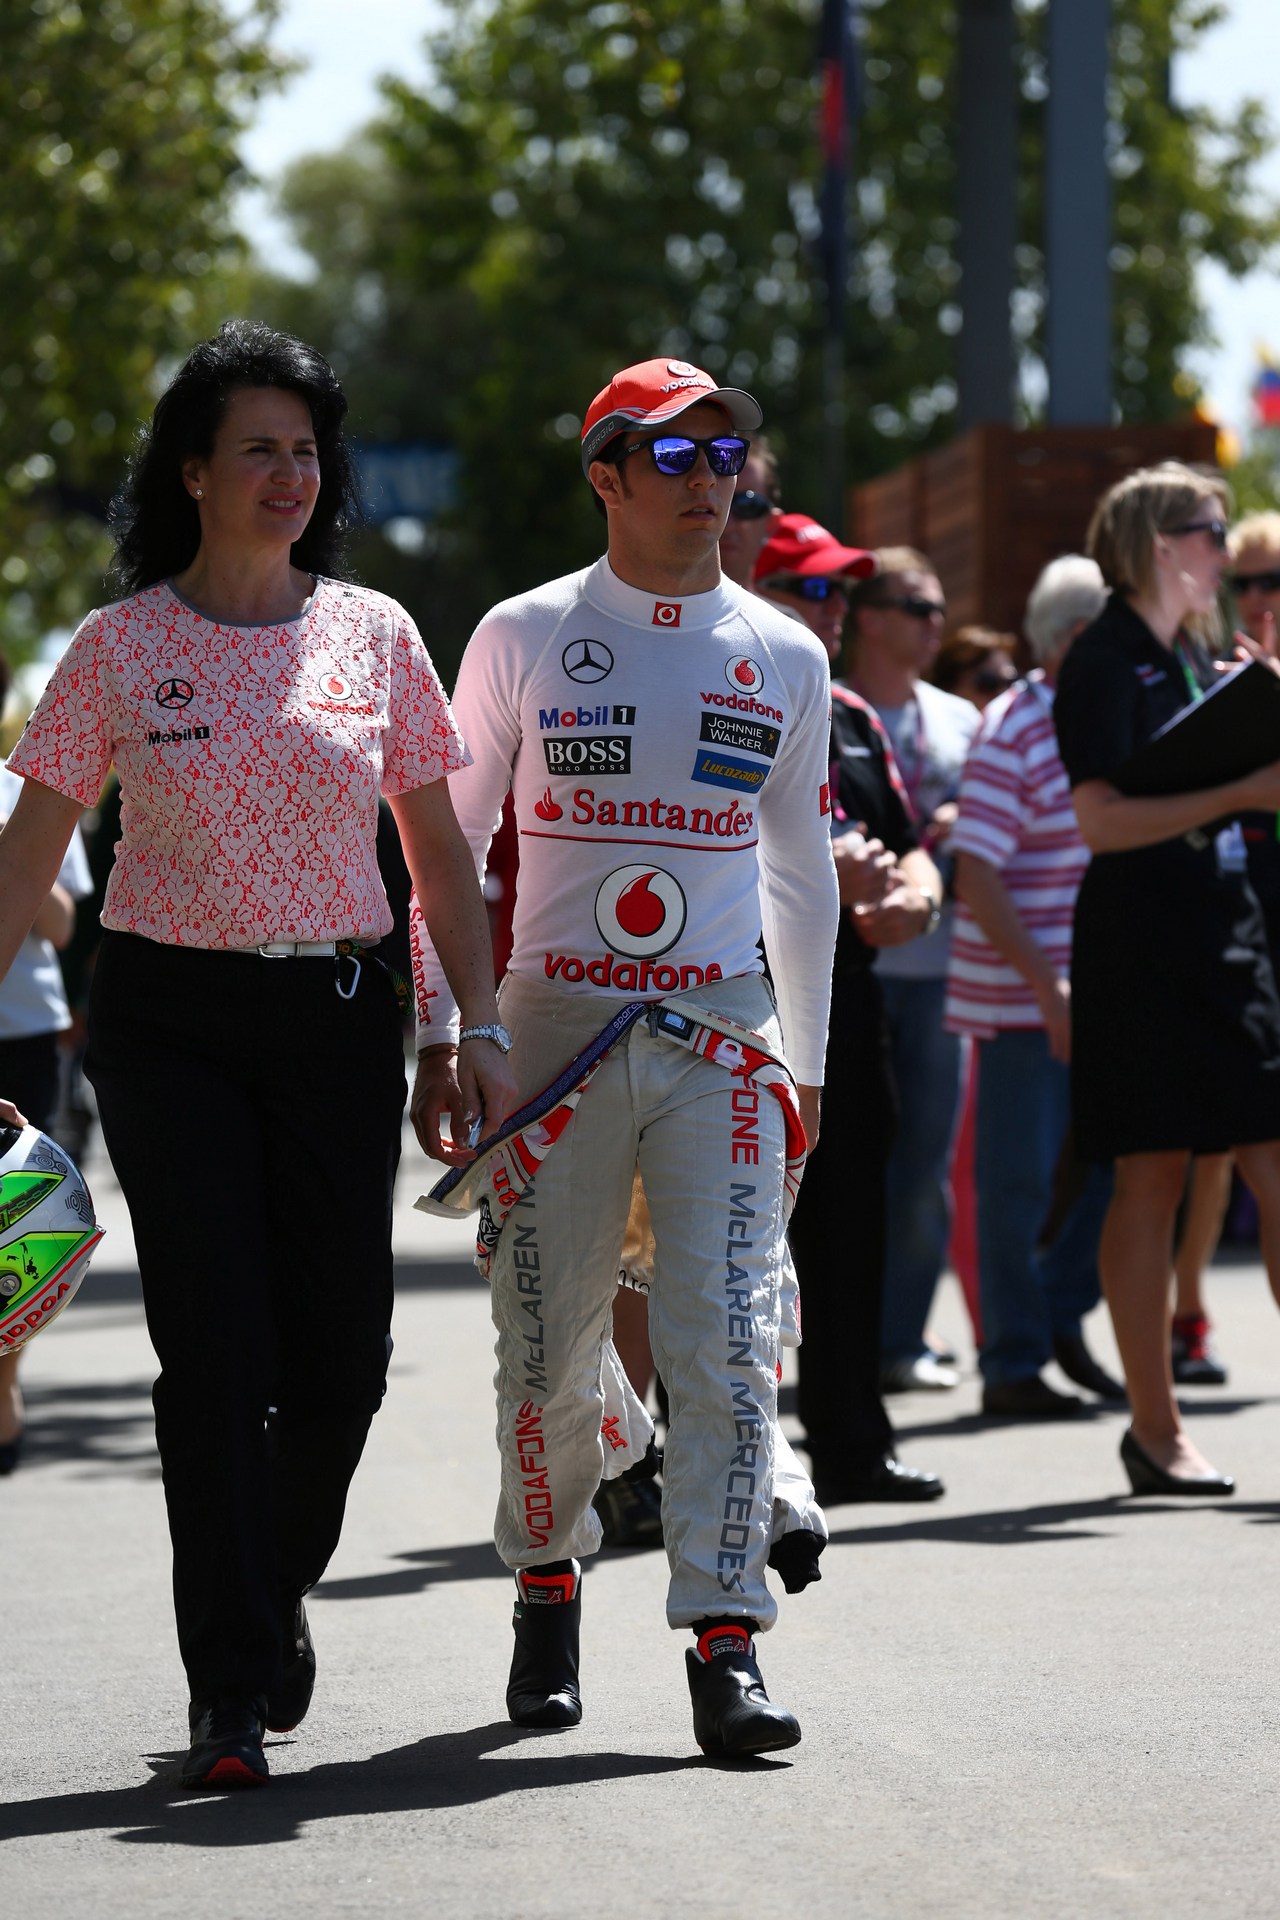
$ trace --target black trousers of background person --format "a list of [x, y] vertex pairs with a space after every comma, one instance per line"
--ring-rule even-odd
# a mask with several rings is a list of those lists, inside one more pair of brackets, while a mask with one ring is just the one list
[[13, 1102], [34, 1127], [48, 1134], [55, 1123], [59, 1105], [60, 1059], [57, 1032], [48, 1032], [0, 1039], [0, 1094]]
[[351, 999], [336, 990], [354, 977], [350, 959], [274, 958], [170, 946], [110, 931], [104, 936], [91, 991], [86, 1072], [96, 1091], [107, 1149], [130, 1209], [150, 1335], [161, 1366], [152, 1397], [173, 1551], [177, 1640], [195, 1701], [265, 1696], [280, 1675], [282, 1627], [296, 1601], [322, 1574], [338, 1540], [349, 1483], [386, 1385], [392, 1301], [391, 1202], [405, 1092], [402, 1040], [394, 990], [384, 969], [366, 955]]
[[885, 1249], [885, 1177], [898, 1113], [880, 982], [870, 969], [834, 975], [819, 1144], [808, 1159], [788, 1230], [799, 1284], [802, 1320], [798, 1404], [817, 1489], [865, 1470], [894, 1450], [894, 1434], [879, 1391], [880, 1347]]

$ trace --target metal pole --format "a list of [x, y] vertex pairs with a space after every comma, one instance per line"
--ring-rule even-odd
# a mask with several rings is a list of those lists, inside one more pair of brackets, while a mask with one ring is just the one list
[[1008, 423], [1012, 414], [1014, 364], [1011, 335], [1011, 302], [1016, 225], [1017, 167], [1012, 0], [962, 0], [959, 21], [959, 103], [958, 148], [961, 293], [963, 320], [958, 352], [959, 410], [963, 427], [985, 422]]
[[821, 247], [825, 300], [822, 373], [822, 399], [825, 520], [833, 532], [843, 533], [844, 513], [846, 397], [845, 378], [845, 331], [850, 260], [848, 196], [856, 86], [854, 39], [854, 0], [824, 0], [818, 57], [822, 82], [821, 133], [823, 172], [820, 202], [822, 228]]
[[1048, 25], [1049, 79], [1046, 150], [1046, 217], [1048, 412], [1051, 424], [1110, 424], [1112, 420], [1110, 238], [1111, 208], [1110, 181], [1106, 160], [1109, 0], [1051, 0]]

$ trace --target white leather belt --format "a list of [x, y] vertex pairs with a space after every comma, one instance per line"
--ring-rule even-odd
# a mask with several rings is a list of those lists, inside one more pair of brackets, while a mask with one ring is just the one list
[[314, 941], [273, 940], [242, 951], [273, 959], [295, 957], [334, 957], [337, 953], [339, 944], [360, 946], [362, 952], [369, 943], [344, 938], [341, 944], [338, 940]]

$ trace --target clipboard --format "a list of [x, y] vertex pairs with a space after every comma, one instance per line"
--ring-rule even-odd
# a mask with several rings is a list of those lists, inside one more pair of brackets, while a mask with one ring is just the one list
[[1159, 797], [1208, 789], [1237, 780], [1280, 758], [1280, 677], [1258, 661], [1250, 661], [1224, 674], [1200, 699], [1185, 706], [1134, 753], [1112, 777], [1119, 792], [1131, 797]]

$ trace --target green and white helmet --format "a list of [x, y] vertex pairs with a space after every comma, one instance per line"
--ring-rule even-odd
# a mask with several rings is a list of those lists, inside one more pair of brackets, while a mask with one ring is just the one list
[[67, 1305], [80, 1287], [101, 1234], [89, 1190], [71, 1159], [37, 1128], [0, 1126], [0, 1353], [15, 1353]]

